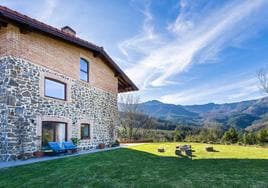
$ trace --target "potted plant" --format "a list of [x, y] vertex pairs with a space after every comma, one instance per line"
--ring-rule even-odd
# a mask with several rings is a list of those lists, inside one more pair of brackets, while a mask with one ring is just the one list
[[[40, 145], [37, 149], [37, 151], [33, 152], [33, 155], [38, 158], [43, 157], [45, 154]], [[41, 140], [41, 137], [39, 136], [36, 138], [39, 140]]]
[[104, 143], [100, 143], [99, 145], [99, 149], [104, 149], [105, 148], [105, 144]]
[[73, 144], [77, 146], [79, 141], [79, 139], [77, 138], [71, 138], [71, 140], [73, 143]]
[[37, 158], [40, 158], [44, 156], [44, 152], [40, 149], [36, 151], [32, 154]]

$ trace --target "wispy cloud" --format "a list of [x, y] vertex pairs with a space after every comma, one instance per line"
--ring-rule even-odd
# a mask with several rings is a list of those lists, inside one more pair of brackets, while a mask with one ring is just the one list
[[39, 12], [42, 14], [38, 15], [38, 18], [43, 21], [48, 21], [46, 20], [51, 19], [51, 17], [53, 14], [58, 4], [58, 0], [44, 0], [44, 3], [42, 11]]
[[226, 47], [240, 34], [245, 26], [250, 24], [250, 17], [257, 12], [260, 7], [265, 3], [263, 0], [258, 0], [254, 1], [234, 1], [220, 8], [214, 9], [209, 11], [205, 14], [198, 14], [192, 10], [195, 4], [188, 3], [187, 1], [182, 1], [180, 9], [180, 13], [174, 23], [169, 24], [167, 31], [170, 34], [175, 36], [170, 40], [156, 33], [153, 28], [153, 18], [148, 9], [145, 9], [145, 22], [142, 32], [138, 35], [121, 43], [120, 48], [123, 53], [128, 56], [128, 52], [130, 49], [135, 49], [143, 55], [135, 65], [126, 70], [128, 75], [143, 89], [150, 87], [158, 87], [166, 85], [173, 84], [175, 80], [170, 78], [183, 72], [196, 63], [204, 63], [207, 59], [217, 58], [217, 54]]
[[258, 82], [257, 78], [251, 77], [250, 79], [238, 80], [231, 83], [227, 82], [219, 83], [207, 84], [200, 87], [196, 87], [192, 89], [184, 90], [184, 91], [166, 95], [163, 96], [159, 99], [163, 102], [169, 103], [184, 104], [200, 104], [212, 102], [222, 103], [225, 102], [234, 102], [241, 99], [247, 100], [257, 98], [263, 96], [258, 86]]
[[144, 16], [144, 20], [142, 28], [142, 31], [137, 35], [124, 41], [119, 44], [119, 48], [126, 58], [131, 60], [131, 59], [135, 58], [135, 54], [137, 53], [145, 55], [149, 55], [150, 51], [154, 50], [154, 46], [159, 45], [160, 43], [160, 36], [158, 36], [155, 32], [154, 23], [153, 25], [154, 20], [152, 15], [150, 12], [150, 3], [148, 0], [145, 4], [144, 8], [138, 8], [138, 9]]

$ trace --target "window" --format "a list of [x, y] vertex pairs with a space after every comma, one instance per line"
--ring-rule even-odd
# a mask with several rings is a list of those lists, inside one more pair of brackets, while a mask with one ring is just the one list
[[90, 139], [90, 125], [88, 124], [81, 124], [81, 139]]
[[46, 121], [42, 122], [42, 146], [44, 147], [48, 145], [48, 142], [62, 142], [67, 141], [67, 125], [66, 123], [58, 122], [53, 122]]
[[45, 78], [45, 96], [48, 97], [57, 99], [66, 100], [66, 84], [62, 82], [55, 80], [47, 78]]
[[87, 82], [89, 81], [89, 64], [86, 60], [81, 58], [80, 61], [80, 79]]

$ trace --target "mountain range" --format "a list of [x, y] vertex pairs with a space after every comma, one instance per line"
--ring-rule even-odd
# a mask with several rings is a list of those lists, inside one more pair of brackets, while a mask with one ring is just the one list
[[232, 103], [220, 104], [211, 103], [200, 105], [180, 105], [168, 104], [155, 100], [150, 101], [138, 104], [143, 112], [157, 119], [158, 122], [164, 123], [166, 128], [169, 129], [168, 125], [173, 126], [173, 127], [178, 125], [187, 126], [199, 126], [197, 127], [206, 126], [222, 126], [226, 128], [230, 127], [234, 127], [238, 129], [257, 130], [268, 126], [268, 97], [259, 99]]

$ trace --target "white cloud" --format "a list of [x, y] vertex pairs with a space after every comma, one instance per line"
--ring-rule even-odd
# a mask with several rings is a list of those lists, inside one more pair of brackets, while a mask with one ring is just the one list
[[181, 92], [165, 95], [160, 98], [161, 101], [166, 103], [187, 104], [200, 104], [212, 102], [220, 103], [227, 102], [234, 102], [239, 100], [242, 98], [246, 100], [257, 98], [263, 96], [258, 86], [258, 81], [255, 77], [238, 81], [233, 81], [230, 83], [226, 81], [222, 83], [216, 83], [204, 85], [200, 87], [196, 87], [192, 89], [185, 90]]
[[42, 10], [40, 10], [40, 13], [42, 14], [36, 15], [38, 16], [36, 17], [42, 21], [47, 22], [50, 18], [51, 20], [52, 15], [53, 15], [56, 8], [58, 4], [58, 0], [45, 0], [43, 6]]
[[[183, 10], [185, 9], [190, 10], [187, 3], [182, 3], [180, 13], [175, 22], [169, 25], [167, 32], [169, 32], [175, 36], [172, 40], [164, 38], [160, 35], [155, 33], [152, 24], [152, 15], [146, 10], [145, 22], [143, 32], [132, 38], [121, 43], [120, 47], [123, 53], [129, 57], [128, 51], [129, 53], [130, 48], [140, 52], [144, 56], [133, 66], [126, 70], [127, 73], [141, 89], [145, 89], [149, 87], [159, 87], [175, 82], [170, 78], [186, 70], [195, 63], [202, 63], [209, 59], [217, 58], [217, 53], [227, 46], [242, 32], [243, 26], [250, 24], [249, 18], [264, 4], [264, 0], [258, 0], [254, 1], [238, 1], [232, 2], [219, 9], [212, 10], [204, 15], [199, 15], [194, 12], [188, 12]], [[148, 24], [148, 20], [150, 20], [150, 24]], [[133, 59], [134, 63], [137, 59]]]
[[155, 33], [154, 29], [153, 20], [154, 22], [153, 17], [149, 10], [150, 4], [150, 3], [146, 2], [144, 10], [139, 8], [139, 11], [143, 14], [145, 18], [143, 24], [141, 33], [135, 36], [120, 43], [119, 44], [118, 46], [121, 52], [129, 59], [130, 59], [131, 54], [128, 52], [137, 53], [141, 53], [145, 55], [149, 55], [150, 51], [154, 49], [154, 46], [159, 45], [160, 37]]

